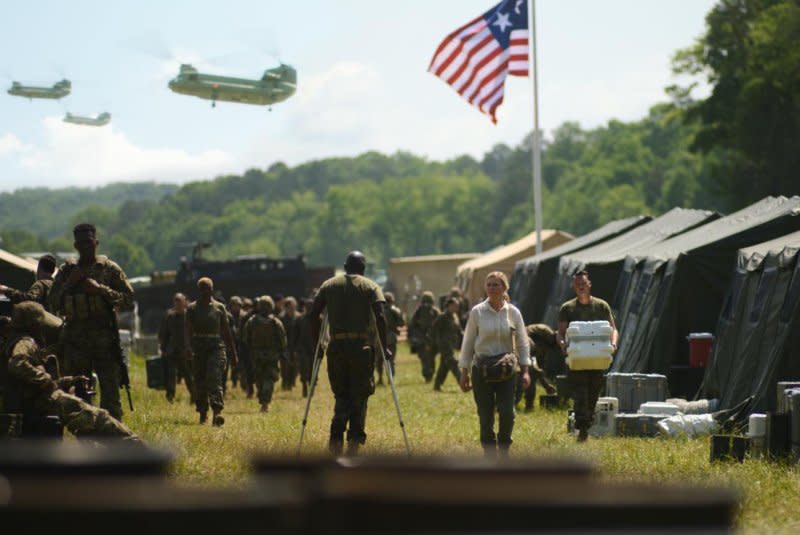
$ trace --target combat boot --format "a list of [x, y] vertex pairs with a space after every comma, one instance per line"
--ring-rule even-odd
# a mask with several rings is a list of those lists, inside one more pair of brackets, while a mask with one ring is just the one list
[[208, 417], [207, 412], [203, 412], [199, 413], [199, 423], [201, 424], [205, 424], [207, 421]]
[[263, 413], [267, 413], [269, 410], [269, 403], [263, 402], [260, 406], [260, 412]]
[[302, 385], [302, 394], [303, 398], [307, 398], [308, 396], [308, 384], [307, 382], [303, 382]]
[[358, 452], [361, 444], [357, 441], [347, 441], [347, 450], [345, 455], [349, 457], [353, 457], [358, 455]]
[[578, 434], [577, 437], [577, 442], [582, 443], [582, 442], [586, 442], [588, 439], [588, 430], [586, 429], [580, 429]]
[[223, 416], [220, 413], [216, 412], [213, 415], [212, 421], [212, 425], [215, 427], [219, 427], [223, 426], [225, 421]]

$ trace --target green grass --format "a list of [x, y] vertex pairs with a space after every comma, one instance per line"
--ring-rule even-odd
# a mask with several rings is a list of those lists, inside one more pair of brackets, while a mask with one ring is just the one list
[[[615, 480], [642, 482], [671, 482], [732, 485], [740, 490], [743, 499], [737, 518], [738, 527], [746, 531], [800, 533], [800, 515], [795, 508], [800, 501], [800, 471], [793, 465], [749, 459], [744, 464], [726, 463], [709, 464], [709, 439], [651, 439], [617, 438], [591, 439], [587, 444], [576, 444], [573, 437], [566, 433], [566, 411], [541, 411], [537, 408], [532, 414], [518, 413], [514, 434], [513, 457], [567, 455], [591, 460], [598, 466], [603, 477]], [[219, 429], [197, 424], [197, 414], [189, 404], [186, 389], [180, 384], [175, 404], [167, 404], [163, 391], [147, 389], [142, 358], [133, 358], [133, 374], [135, 412], [125, 415], [125, 422], [147, 441], [171, 448], [177, 455], [172, 476], [180, 483], [220, 486], [243, 484], [249, 476], [248, 459], [253, 452], [295, 455], [305, 403], [298, 388], [291, 392], [278, 391], [268, 414], [260, 414], [256, 400], [247, 400], [241, 390], [229, 387], [225, 410], [226, 424]], [[413, 454], [480, 455], [477, 417], [472, 396], [460, 392], [451, 375], [440, 394], [422, 380], [418, 360], [401, 345], [398, 368], [398, 392]], [[368, 439], [363, 454], [404, 454], [403, 441], [389, 387], [379, 387], [370, 401], [367, 422]], [[303, 448], [304, 455], [325, 453], [333, 401], [323, 363], [319, 386], [313, 399]]]

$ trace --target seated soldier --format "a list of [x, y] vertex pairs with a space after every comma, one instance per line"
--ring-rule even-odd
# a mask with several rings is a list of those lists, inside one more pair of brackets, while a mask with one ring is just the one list
[[58, 377], [58, 368], [55, 357], [46, 351], [47, 342], [57, 340], [62, 322], [59, 318], [45, 311], [40, 304], [33, 302], [24, 302], [14, 307], [12, 319], [3, 322], [1, 337], [3, 342], [0, 352], [2, 371], [0, 375], [0, 390], [2, 397], [0, 408], [3, 412], [22, 413], [24, 419], [58, 416], [69, 431], [79, 437], [110, 438], [115, 437], [138, 441], [138, 437], [119, 421], [110, 416], [106, 410], [95, 407], [74, 395], [76, 389], [89, 380], [84, 377]]

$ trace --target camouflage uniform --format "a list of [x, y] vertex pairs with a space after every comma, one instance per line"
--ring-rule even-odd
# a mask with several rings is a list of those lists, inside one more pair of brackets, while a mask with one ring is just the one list
[[298, 374], [298, 367], [297, 342], [299, 335], [299, 325], [300, 315], [295, 312], [291, 317], [286, 312], [282, 312], [278, 318], [283, 325], [287, 339], [287, 346], [280, 359], [280, 366], [281, 384], [282, 390], [291, 390], [295, 385]]
[[250, 318], [244, 326], [243, 335], [243, 341], [248, 350], [255, 365], [255, 379], [259, 401], [264, 412], [272, 400], [275, 384], [279, 378], [279, 361], [281, 357], [287, 350], [287, 338], [283, 323], [273, 315], [273, 304], [270, 298], [262, 297], [257, 300], [256, 305], [258, 312]]
[[447, 376], [448, 371], [452, 372], [457, 382], [460, 378], [460, 374], [457, 361], [454, 355], [454, 350], [460, 347], [460, 343], [463, 333], [457, 313], [452, 313], [445, 311], [435, 319], [431, 329], [432, 337], [436, 347], [441, 354], [439, 366], [436, 375], [434, 386], [434, 390], [440, 390]]
[[331, 339], [327, 349], [328, 363], [328, 375], [335, 398], [334, 414], [330, 430], [330, 441], [333, 446], [342, 443], [346, 430], [348, 443], [357, 445], [366, 442], [365, 423], [368, 399], [374, 392], [374, 361], [376, 348], [372, 345], [376, 334], [372, 331], [373, 305], [384, 302], [384, 296], [379, 286], [368, 278], [355, 274], [345, 274], [328, 279], [321, 287], [317, 298], [324, 300], [327, 311]]
[[2, 365], [0, 376], [0, 391], [2, 395], [0, 411], [23, 413], [23, 419], [41, 419], [47, 416], [58, 416], [70, 432], [80, 437], [118, 437], [138, 440], [134, 434], [105, 410], [94, 407], [77, 397], [66, 392], [75, 383], [72, 377], [58, 377], [57, 364], [53, 366], [49, 362], [55, 363], [55, 357], [43, 349], [43, 344], [32, 336], [44, 329], [56, 329], [60, 323], [59, 319], [45, 312], [41, 306], [26, 303], [16, 307], [14, 313], [13, 330], [0, 348], [0, 361]]
[[[518, 378], [516, 397], [516, 404], [525, 396], [525, 410], [529, 411], [533, 409], [537, 383], [541, 384], [548, 394], [555, 393], [555, 387], [549, 382], [548, 377], [552, 377], [560, 373], [558, 366], [565, 367], [564, 358], [557, 344], [555, 331], [545, 324], [531, 324], [526, 326], [527, 335], [530, 341], [530, 351], [531, 357], [535, 358], [538, 366], [530, 365], [529, 370], [531, 381], [528, 389], [523, 389], [521, 378]], [[547, 370], [554, 370], [552, 374]]]
[[[400, 328], [406, 325], [405, 319], [403, 313], [394, 303], [393, 296], [389, 292], [385, 292], [386, 303], [385, 307], [387, 346], [392, 356], [390, 362], [392, 369], [394, 375], [395, 369], [398, 336]], [[381, 355], [376, 355], [376, 369], [379, 380], [379, 384], [383, 384], [383, 374], [384, 360]]]
[[[86, 267], [71, 261], [62, 266], [54, 281], [49, 297], [52, 310], [66, 319], [63, 334], [64, 371], [69, 375], [80, 375], [88, 377], [95, 371], [98, 375], [101, 397], [100, 406], [117, 419], [122, 418], [122, 407], [120, 401], [120, 390], [121, 370], [119, 336], [116, 327], [115, 308], [129, 308], [133, 306], [133, 290], [121, 268], [105, 256], [97, 255], [94, 263]], [[83, 284], [70, 285], [67, 280], [74, 269], [80, 269], [87, 278], [93, 279], [101, 285], [95, 295], [87, 293]]]
[[223, 325], [228, 322], [228, 314], [223, 304], [213, 299], [208, 305], [196, 302], [189, 303], [186, 314], [186, 318], [191, 336], [190, 344], [193, 355], [195, 398], [197, 412], [202, 416], [207, 415], [209, 404], [215, 414], [221, 412], [224, 407], [223, 385], [226, 379], [225, 375], [227, 363], [225, 346], [222, 337]]
[[298, 320], [298, 332], [296, 346], [299, 368], [300, 379], [303, 385], [303, 395], [306, 396], [310, 385], [313, 363], [315, 347], [313, 345], [313, 338], [311, 326], [311, 317], [307, 310]]
[[54, 282], [52, 278], [43, 278], [35, 281], [27, 291], [22, 291], [14, 289], [9, 289], [5, 294], [14, 305], [25, 301], [32, 301], [41, 304], [45, 309], [49, 309], [49, 294]]
[[422, 296], [420, 305], [414, 314], [409, 324], [409, 336], [412, 344], [416, 349], [421, 362], [422, 374], [426, 382], [430, 382], [433, 377], [435, 369], [435, 359], [436, 349], [431, 334], [431, 329], [434, 321], [440, 314], [439, 309], [434, 306], [434, 298], [432, 292], [426, 291]]
[[183, 377], [191, 398], [194, 403], [194, 381], [192, 367], [192, 361], [188, 358], [187, 353], [189, 346], [186, 336], [186, 312], [179, 313], [173, 308], [166, 313], [161, 324], [158, 335], [160, 347], [166, 370], [166, 397], [170, 402], [174, 399], [178, 375]]

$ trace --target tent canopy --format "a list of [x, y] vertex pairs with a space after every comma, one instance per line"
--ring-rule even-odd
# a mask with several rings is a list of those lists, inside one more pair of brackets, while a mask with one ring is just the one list
[[37, 266], [36, 262], [31, 262], [4, 250], [0, 249], [0, 283], [18, 289], [27, 290], [36, 279], [35, 275]]
[[687, 362], [688, 347], [685, 338], [691, 332], [713, 331], [735, 266], [738, 250], [800, 229], [800, 197], [768, 197], [735, 213], [674, 238], [632, 253], [626, 260], [624, 273], [620, 279], [613, 305], [622, 331], [620, 346], [612, 368], [616, 371], [669, 373], [671, 365]]
[[[457, 281], [459, 286], [471, 303], [476, 303], [483, 298], [484, 291], [483, 284], [485, 276], [492, 271], [502, 271], [510, 276], [517, 261], [532, 256], [535, 252], [537, 240], [535, 231], [511, 243], [495, 248], [484, 254], [461, 264], [458, 268], [457, 275]], [[570, 241], [574, 238], [571, 234], [557, 230], [542, 230], [542, 249], [545, 251]]]
[[510, 294], [513, 302], [519, 307], [527, 323], [537, 323], [541, 320], [550, 286], [556, 271], [560, 257], [595, 245], [625, 233], [651, 220], [651, 216], [636, 216], [612, 221], [593, 231], [540, 254], [522, 260], [516, 263], [512, 277]]
[[800, 350], [797, 330], [800, 325], [800, 266], [797, 259], [800, 254], [800, 231], [788, 235], [739, 250], [736, 265], [736, 270], [724, 301], [715, 332], [717, 336], [712, 356], [704, 378], [704, 394], [720, 398], [722, 407], [729, 408], [751, 395], [755, 396], [755, 404], [752, 408], [758, 410], [776, 410], [776, 386], [778, 381], [795, 380], [800, 379]]
[[676, 207], [661, 216], [626, 233], [592, 247], [561, 257], [555, 279], [552, 285], [543, 319], [544, 323], [555, 326], [557, 322], [558, 312], [562, 303], [574, 296], [572, 292], [572, 275], [582, 269], [587, 269], [590, 274], [593, 295], [611, 302], [626, 257], [629, 253], [638, 251], [717, 219], [720, 215], [711, 211], [680, 208]]

